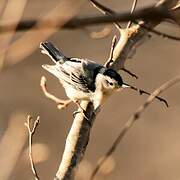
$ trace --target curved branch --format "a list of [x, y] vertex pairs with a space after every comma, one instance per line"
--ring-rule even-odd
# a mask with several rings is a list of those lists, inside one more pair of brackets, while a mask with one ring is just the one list
[[167, 89], [174, 85], [180, 81], [180, 75], [179, 75], [174, 78], [168, 81], [161, 86], [152, 93], [145, 102], [145, 103], [138, 108], [134, 114], [133, 112], [133, 114], [124, 125], [120, 132], [118, 136], [113, 143], [109, 149], [105, 154], [102, 158], [101, 156], [99, 163], [96, 166], [91, 176], [90, 180], [93, 180], [95, 176], [101, 167], [106, 161], [111, 154], [116, 150], [119, 144], [130, 129], [134, 124], [140, 117], [141, 115], [145, 110], [152, 102], [155, 98], [157, 96], [163, 92]]

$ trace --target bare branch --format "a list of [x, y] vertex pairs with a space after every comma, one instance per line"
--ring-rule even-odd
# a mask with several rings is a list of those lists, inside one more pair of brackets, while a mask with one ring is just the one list
[[90, 180], [93, 180], [95, 176], [101, 167], [105, 162], [110, 155], [116, 150], [119, 144], [122, 140], [125, 135], [127, 134], [130, 129], [134, 124], [140, 117], [140, 116], [144, 111], [152, 102], [156, 97], [167, 89], [179, 82], [180, 82], [180, 75], [179, 75], [168, 81], [162, 85], [151, 94], [145, 102], [145, 103], [138, 108], [134, 114], [133, 112], [133, 114], [124, 125], [120, 132], [118, 136], [113, 143], [109, 149], [105, 154], [104, 156], [99, 159], [101, 159], [97, 165], [96, 166], [91, 176]]
[[129, 70], [123, 67], [121, 70], [122, 70], [130, 75], [130, 76], [135, 78], [138, 79], [138, 76], [137, 75], [133, 73]]
[[[90, 0], [90, 1], [93, 5], [93, 6], [99, 10], [101, 12], [106, 15], [111, 15], [116, 14], [116, 12], [105, 6], [101, 4], [95, 0]], [[121, 25], [117, 22], [114, 22], [115, 27], [116, 27], [120, 30], [121, 29]]]
[[57, 104], [58, 109], [62, 109], [68, 106], [72, 101], [70, 100], [63, 100], [58, 98], [47, 91], [46, 87], [47, 87], [46, 79], [43, 75], [41, 78], [40, 85], [44, 94], [47, 98], [52, 100], [53, 101]]
[[[38, 31], [34, 31], [33, 32], [34, 28], [28, 27], [29, 31], [25, 32], [21, 37], [12, 42], [8, 49], [8, 52], [6, 58], [5, 67], [13, 65], [21, 61], [35, 50], [39, 44], [39, 42], [43, 41], [56, 32], [57, 32], [57, 25], [59, 29], [61, 27], [66, 23], [66, 22], [76, 15], [80, 8], [81, 7], [85, 4], [86, 0], [60, 0], [56, 5], [56, 6], [46, 13], [41, 19], [42, 21], [35, 20], [36, 22], [35, 27], [36, 25], [35, 29], [38, 29]], [[47, 24], [46, 19], [48, 22], [48, 18], [53, 20], [49, 22], [53, 24]], [[47, 26], [53, 27], [55, 28], [50, 28], [48, 29], [42, 27], [46, 25]], [[3, 28], [0, 27], [0, 32], [2, 32]], [[10, 32], [11, 30], [11, 24], [9, 28]], [[19, 24], [19, 22], [17, 26], [16, 31], [19, 25]], [[58, 17], [63, 17], [64, 18], [60, 18]]]
[[91, 118], [89, 118], [88, 122], [87, 120], [82, 113], [78, 113], [75, 117], [67, 138], [66, 141], [65, 148], [62, 159], [55, 177], [54, 180], [69, 180], [73, 177], [75, 168], [81, 160], [82, 159], [88, 143], [91, 128], [90, 124], [92, 125], [94, 121], [95, 117], [95, 113], [93, 113], [93, 107], [92, 103], [88, 103], [87, 101], [83, 101], [80, 106], [87, 110], [86, 111], [86, 115]]
[[165, 33], [163, 32], [158, 31], [154, 29], [148, 27], [142, 24], [139, 24], [141, 27], [149, 31], [150, 32], [151, 32], [164, 38], [167, 38], [173, 40], [180, 41], [180, 37], [173, 36]]
[[32, 128], [31, 125], [31, 121], [34, 119], [29, 115], [27, 119], [27, 122], [25, 122], [25, 125], [28, 131], [29, 135], [29, 156], [31, 167], [31, 169], [33, 173], [35, 180], [39, 180], [39, 177], [36, 169], [35, 166], [32, 155], [32, 144], [33, 136], [36, 130], [37, 126], [38, 126], [40, 121], [39, 122], [40, 117], [38, 116], [34, 122]]
[[112, 42], [110, 52], [109, 58], [105, 64], [103, 65], [108, 68], [109, 67], [112, 62], [113, 64], [113, 54], [114, 50], [117, 40], [117, 36], [114, 36]]
[[[150, 95], [152, 94], [146, 91], [133, 86], [125, 83], [123, 83], [123, 84], [128, 86], [132, 89], [138, 92], [139, 92], [140, 95], [145, 94]], [[155, 96], [156, 99], [162, 102], [167, 106], [165, 107], [169, 107], [168, 103], [164, 98], [157, 96]]]
[[[133, 3], [131, 11], [131, 13], [133, 13], [135, 9], [137, 4], [137, 0], [134, 0]], [[127, 28], [130, 28], [131, 27], [132, 21], [129, 21], [127, 25]]]
[[[16, 31], [20, 31], [29, 29], [33, 28], [33, 30], [50, 29], [57, 29], [60, 27], [68, 29], [79, 28], [85, 26], [101, 24], [110, 23], [122, 22], [133, 21], [140, 19], [152, 20], [152, 21], [158, 17], [161, 21], [167, 18], [172, 19], [173, 19], [172, 15], [170, 15], [170, 13], [171, 9], [161, 8], [153, 6], [149, 6], [151, 7], [148, 7], [137, 10], [132, 14], [129, 12], [124, 12], [112, 14], [110, 16], [104, 15], [99, 16], [95, 15], [96, 16], [79, 17], [73, 18], [68, 22], [64, 25], [62, 27], [62, 22], [64, 22], [66, 18], [60, 17], [58, 18], [60, 19], [48, 19], [48, 18], [36, 20], [27, 20], [21, 21], [17, 24]], [[13, 28], [14, 26], [13, 22], [12, 24], [1, 24], [0, 27], [0, 33], [4, 33], [12, 30], [12, 26]], [[172, 13], [175, 14], [174, 10]], [[60, 22], [60, 26], [59, 24], [58, 22]]]

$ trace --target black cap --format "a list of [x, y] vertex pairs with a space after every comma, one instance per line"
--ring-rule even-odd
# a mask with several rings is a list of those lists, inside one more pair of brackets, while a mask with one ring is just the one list
[[123, 81], [120, 75], [121, 74], [118, 74], [115, 70], [111, 69], [107, 68], [109, 69], [104, 69], [104, 72], [103, 70], [102, 74], [110, 77], [114, 79], [118, 82], [119, 86], [122, 86], [123, 85]]

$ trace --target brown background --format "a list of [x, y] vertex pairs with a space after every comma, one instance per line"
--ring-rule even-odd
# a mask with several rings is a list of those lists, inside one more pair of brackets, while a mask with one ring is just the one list
[[[56, 79], [42, 69], [41, 65], [45, 63], [51, 63], [49, 58], [41, 54], [38, 47], [35, 52], [19, 63], [2, 71], [0, 75], [0, 135], [1, 141], [0, 152], [1, 162], [0, 175], [7, 169], [11, 173], [8, 179], [15, 180], [24, 179], [28, 180], [33, 179], [28, 159], [27, 150], [27, 137], [21, 138], [26, 132], [24, 125], [27, 113], [33, 116], [41, 115], [41, 122], [34, 137], [34, 155], [37, 162], [36, 166], [41, 179], [46, 180], [53, 178], [58, 167], [64, 147], [66, 137], [72, 122], [72, 112], [77, 108], [74, 105], [65, 110], [59, 111], [54, 103], [47, 99], [43, 94], [39, 85], [40, 79], [43, 74], [48, 78], [48, 90], [59, 97], [65, 98], [65, 94], [63, 89]], [[162, 104], [155, 100], [129, 132], [121, 143], [104, 171], [102, 170], [97, 179], [120, 180], [118, 179], [129, 180], [175, 180], [180, 179], [180, 85], [177, 85], [162, 94], [167, 99], [170, 105], [168, 109]], [[121, 73], [125, 81], [142, 88], [151, 92], [163, 83], [178, 74], [180, 70], [180, 62], [179, 53], [180, 47], [179, 43], [168, 39], [164, 39], [155, 35], [151, 39], [140, 47], [133, 58], [127, 62], [126, 67], [139, 76], [138, 80], [131, 78], [126, 73]], [[114, 94], [104, 105], [101, 112], [96, 120], [91, 133], [91, 137], [82, 166], [79, 169], [79, 179], [87, 179], [99, 157], [103, 155], [111, 144], [118, 134], [121, 128], [131, 114], [146, 100], [147, 96], [138, 96], [138, 94], [130, 90], [126, 90], [121, 93]], [[92, 39], [84, 29], [77, 30], [62, 30], [47, 39], [57, 45], [66, 56], [85, 57], [96, 61], [102, 63], [108, 58], [110, 49], [111, 40], [115, 31], [108, 37], [101, 39]], [[25, 10], [24, 18], [38, 17], [45, 14], [56, 5], [58, 1], [37, 0], [35, 1], [29, 1]], [[109, 1], [100, 1], [118, 11], [130, 9], [131, 1], [127, 1], [107, 0]], [[178, 35], [178, 28], [173, 28], [168, 24], [164, 24], [158, 27], [161, 30], [174, 35]], [[87, 4], [80, 14], [98, 13], [94, 8]], [[6, 145], [2, 144], [3, 137], [10, 126], [10, 139]], [[156, 1], [144, 1], [138, 1], [139, 6], [143, 6]], [[24, 145], [19, 154], [17, 147], [22, 142]], [[16, 153], [17, 160], [9, 158], [12, 153]], [[90, 30], [101, 30], [102, 27], [91, 27]], [[24, 33], [17, 33], [16, 37], [20, 37]], [[10, 164], [14, 164], [11, 171]]]

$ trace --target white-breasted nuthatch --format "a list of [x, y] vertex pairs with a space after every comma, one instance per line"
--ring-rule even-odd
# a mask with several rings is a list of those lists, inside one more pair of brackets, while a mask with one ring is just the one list
[[[135, 90], [139, 90], [123, 82], [121, 76], [114, 70], [103, 66], [93, 61], [86, 59], [74, 58], [70, 58], [63, 55], [51, 42], [46, 42], [40, 43], [41, 52], [48, 55], [53, 61], [56, 65], [42, 65], [43, 68], [52, 74], [59, 79], [65, 90], [67, 95], [70, 100], [64, 101], [64, 107], [72, 101], [78, 105], [81, 109], [85, 113], [83, 109], [81, 108], [80, 103], [81, 100], [87, 100], [92, 102], [94, 106], [95, 112], [99, 108], [103, 101], [115, 91], [125, 88], [129, 87]], [[147, 94], [145, 91], [142, 92]]]

